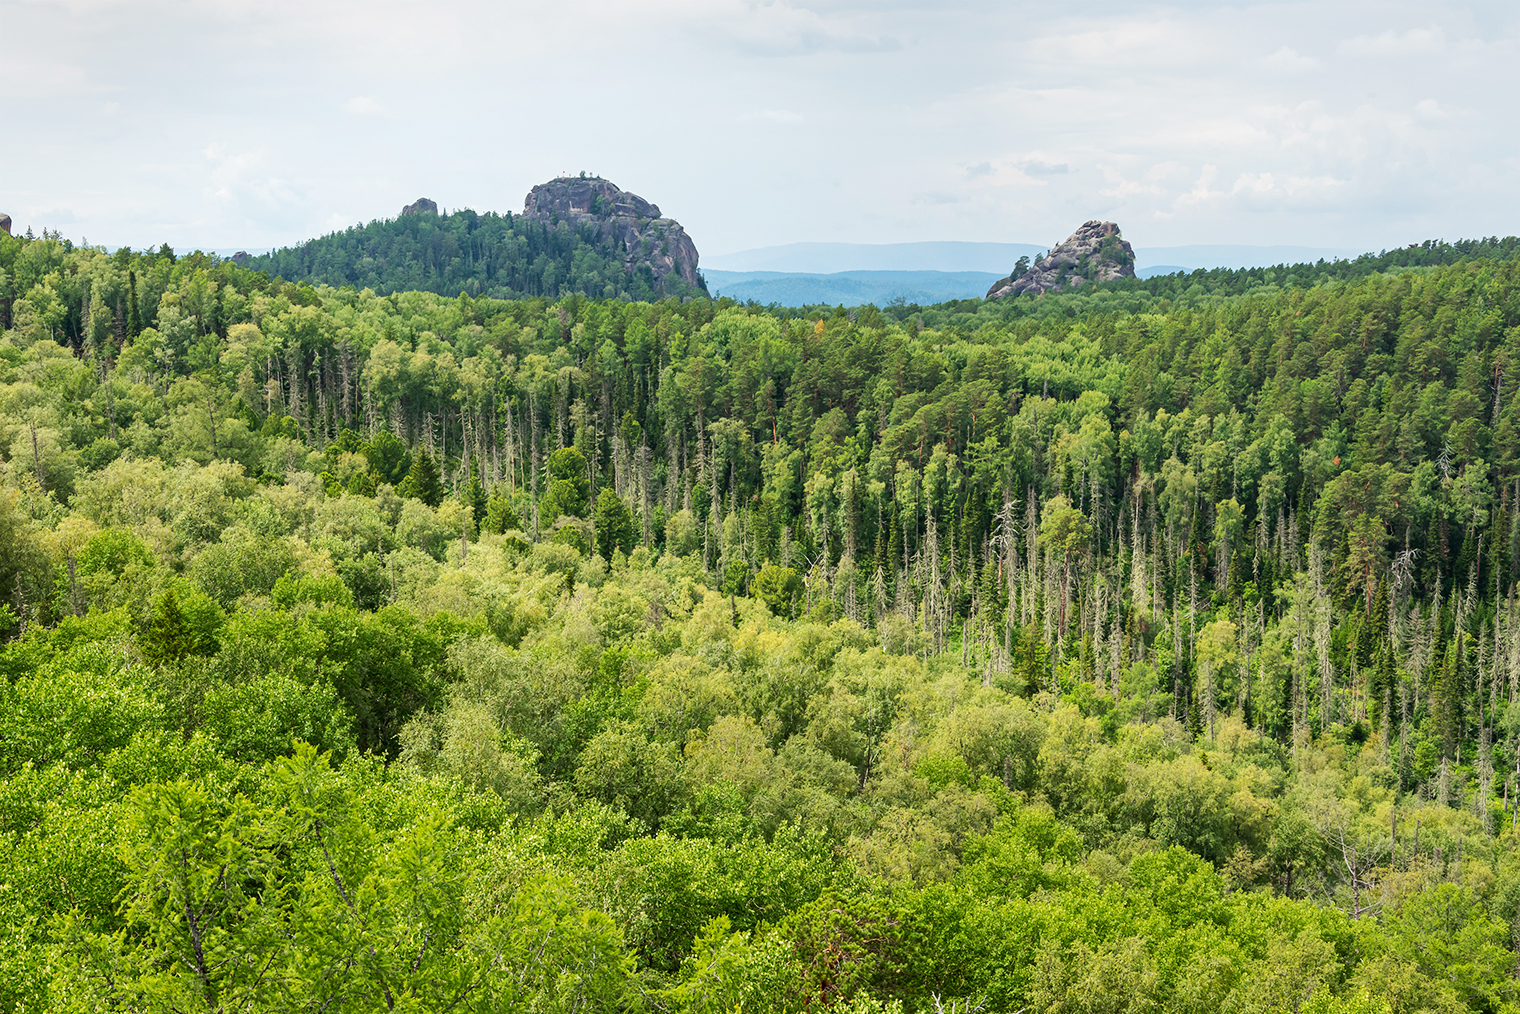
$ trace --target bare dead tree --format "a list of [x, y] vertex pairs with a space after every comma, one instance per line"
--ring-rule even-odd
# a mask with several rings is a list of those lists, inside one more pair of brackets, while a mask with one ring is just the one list
[[1333, 805], [1321, 806], [1312, 816], [1313, 823], [1335, 854], [1340, 857], [1340, 866], [1345, 870], [1345, 881], [1351, 892], [1349, 916], [1353, 919], [1376, 913], [1381, 907], [1381, 900], [1371, 900], [1370, 896], [1379, 888], [1378, 871], [1388, 865], [1392, 858], [1394, 825], [1390, 820], [1389, 837], [1375, 831], [1361, 829], [1354, 824], [1351, 814], [1344, 807]]

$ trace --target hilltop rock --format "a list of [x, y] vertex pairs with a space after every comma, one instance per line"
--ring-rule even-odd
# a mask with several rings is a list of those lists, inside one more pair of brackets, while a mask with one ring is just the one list
[[985, 298], [990, 300], [1030, 293], [1037, 294], [1076, 288], [1087, 282], [1104, 282], [1134, 276], [1134, 254], [1131, 245], [1123, 240], [1118, 226], [1112, 222], [1087, 221], [1073, 234], [1024, 272], [999, 280], [989, 289]]
[[0, 213], [0, 230], [10, 236], [12, 227], [12, 219], [8, 214]]
[[424, 197], [409, 205], [404, 206], [400, 213], [400, 217], [426, 213], [435, 215], [439, 213], [438, 205], [432, 200]]
[[658, 206], [599, 177], [565, 177], [534, 186], [525, 199], [523, 217], [542, 221], [552, 226], [565, 221], [574, 229], [584, 224], [592, 225], [603, 239], [610, 237], [620, 242], [625, 252], [625, 270], [631, 272], [647, 263], [658, 283], [673, 274], [691, 286], [701, 288], [702, 283], [698, 274], [698, 252], [693, 242], [678, 222], [662, 216]]

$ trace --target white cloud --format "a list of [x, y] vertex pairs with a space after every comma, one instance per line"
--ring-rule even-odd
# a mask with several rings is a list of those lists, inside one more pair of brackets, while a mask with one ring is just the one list
[[1027, 175], [1034, 176], [1051, 176], [1067, 174], [1072, 170], [1067, 162], [1058, 162], [1037, 158], [1025, 158], [1018, 163], [1019, 170]]
[[38, 228], [56, 228], [62, 225], [69, 225], [78, 222], [78, 218], [70, 208], [49, 208], [31, 212], [30, 217], [43, 224]]
[[1320, 61], [1311, 57], [1303, 56], [1290, 46], [1282, 46], [1261, 62], [1270, 69], [1287, 74], [1300, 74], [1315, 70], [1321, 66]]
[[1340, 46], [1341, 52], [1349, 55], [1365, 57], [1403, 57], [1436, 52], [1444, 47], [1446, 41], [1441, 27], [1421, 27], [1403, 31], [1387, 30], [1376, 35], [1361, 35], [1345, 41]]
[[737, 2], [733, 0], [705, 0], [697, 4], [671, 4], [685, 15], [679, 26], [727, 49], [745, 56], [766, 58], [811, 56], [821, 54], [870, 54], [899, 51], [903, 44], [894, 34], [877, 31], [869, 12], [848, 11], [832, 14], [782, 0], [766, 2]]
[[450, 207], [516, 211], [529, 187], [564, 169], [593, 168], [680, 219], [703, 250], [811, 240], [885, 242], [928, 238], [1052, 242], [1093, 216], [1118, 220], [1134, 243], [1245, 242], [1381, 247], [1428, 237], [1520, 232], [1520, 135], [1509, 129], [1513, 68], [1520, 60], [1520, 10], [1479, 0], [1249, 0], [1224, 6], [1185, 0], [1095, 0], [1079, 9], [974, 0], [672, 0], [636, 5], [617, 0], [431, 0], [266, 0], [35, 0], [5, 6], [7, 53], [0, 70], [0, 135], [28, 141], [3, 161], [9, 208], [72, 208], [80, 233], [113, 244], [264, 248], [385, 215], [424, 194]]
[[1123, 198], [1141, 194], [1159, 194], [1163, 191], [1152, 182], [1144, 182], [1127, 178], [1117, 166], [1101, 166], [1100, 169], [1109, 185], [1099, 190], [1100, 195], [1116, 198]]
[[1414, 108], [1416, 113], [1423, 117], [1434, 119], [1444, 119], [1449, 115], [1439, 102], [1432, 98], [1426, 98], [1415, 104]]

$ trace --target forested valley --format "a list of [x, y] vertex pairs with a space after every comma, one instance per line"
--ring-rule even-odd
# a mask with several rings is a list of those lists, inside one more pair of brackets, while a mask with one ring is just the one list
[[792, 310], [698, 299], [488, 298], [291, 283], [205, 255], [91, 248], [50, 235], [0, 239], [0, 1006], [15, 1011], [288, 1011], [1393, 1012], [1516, 1011], [1520, 906], [1520, 600], [1520, 246], [1513, 240], [1425, 245], [1361, 261], [1137, 280], [1006, 302]]

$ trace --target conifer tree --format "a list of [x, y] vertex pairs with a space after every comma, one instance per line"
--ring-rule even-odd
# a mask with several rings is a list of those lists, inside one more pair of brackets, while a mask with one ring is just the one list
[[142, 327], [137, 292], [135, 271], [129, 270], [128, 277], [127, 339], [131, 340], [136, 338], [142, 331]]
[[156, 603], [152, 620], [142, 639], [142, 649], [145, 660], [160, 665], [181, 659], [190, 654], [194, 647], [195, 637], [180, 605], [176, 594], [172, 588], [163, 592]]
[[469, 463], [469, 479], [462, 493], [462, 500], [471, 508], [472, 518], [478, 526], [483, 523], [487, 515], [488, 505], [488, 499], [486, 491], [480, 481], [479, 470], [476, 460], [472, 457]]
[[503, 534], [509, 531], [523, 531], [523, 522], [515, 510], [509, 497], [499, 492], [490, 497], [482, 525], [482, 530], [496, 534]]
[[425, 450], [420, 450], [414, 458], [411, 468], [397, 489], [397, 493], [404, 497], [417, 499], [431, 507], [436, 507], [442, 502], [443, 492], [436, 463], [430, 454]]
[[631, 552], [636, 542], [636, 532], [631, 511], [609, 486], [604, 486], [598, 497], [594, 516], [596, 549], [609, 566], [615, 551], [620, 549], [626, 553]]

